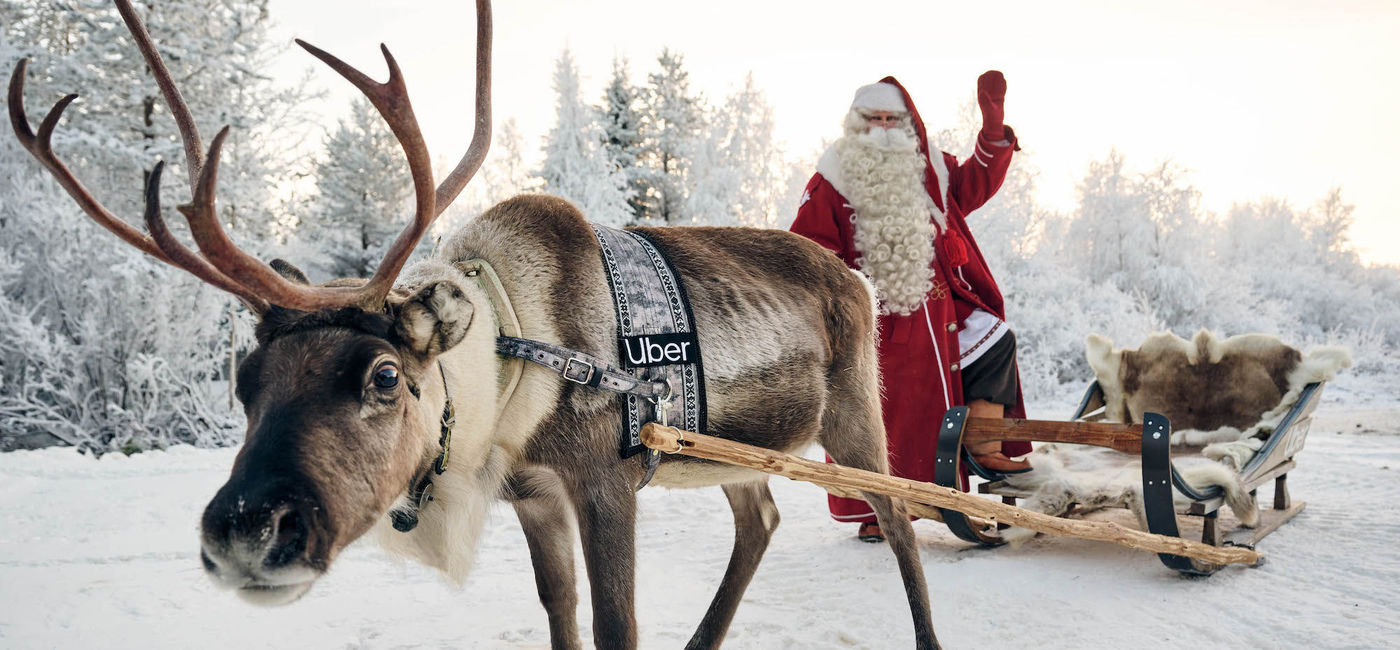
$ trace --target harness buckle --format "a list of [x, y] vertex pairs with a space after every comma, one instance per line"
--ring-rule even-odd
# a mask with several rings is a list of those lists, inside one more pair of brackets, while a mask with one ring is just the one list
[[[596, 369], [593, 364], [585, 360], [575, 357], [571, 357], [566, 362], [562, 375], [566, 380], [583, 385], [590, 385], [596, 372]], [[575, 363], [581, 368], [582, 374], [578, 375], [574, 373]]]

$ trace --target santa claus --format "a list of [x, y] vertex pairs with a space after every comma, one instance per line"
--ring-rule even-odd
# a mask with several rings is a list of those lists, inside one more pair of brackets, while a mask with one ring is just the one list
[[[907, 91], [892, 76], [858, 89], [844, 122], [844, 135], [823, 154], [803, 196], [792, 230], [822, 244], [871, 279], [879, 300], [879, 349], [883, 383], [883, 412], [892, 475], [923, 481], [933, 481], [937, 428], [948, 408], [967, 404], [973, 417], [1024, 417], [1013, 334], [1006, 323], [1002, 295], [969, 230], [965, 216], [991, 198], [1002, 183], [1017, 145], [1015, 133], [1002, 123], [1006, 82], [1001, 72], [989, 71], [978, 78], [978, 101], [984, 122], [971, 157], [960, 163], [953, 155], [929, 149], [926, 129]], [[968, 448], [980, 465], [1004, 473], [1028, 470], [1030, 465], [1014, 458], [1031, 451], [1026, 442], [989, 443]], [[860, 522], [859, 538], [868, 541], [882, 540], [873, 511], [863, 500], [830, 497], [831, 516], [840, 521]]]

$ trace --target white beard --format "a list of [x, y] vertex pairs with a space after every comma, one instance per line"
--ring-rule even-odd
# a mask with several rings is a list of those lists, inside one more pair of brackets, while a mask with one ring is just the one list
[[917, 310], [932, 287], [935, 228], [933, 220], [939, 213], [924, 185], [926, 159], [918, 150], [918, 141], [912, 127], [890, 129], [872, 128], [867, 133], [849, 133], [835, 142], [833, 148], [843, 187], [837, 188], [854, 210], [852, 218], [857, 264], [876, 286], [883, 312], [905, 315]]

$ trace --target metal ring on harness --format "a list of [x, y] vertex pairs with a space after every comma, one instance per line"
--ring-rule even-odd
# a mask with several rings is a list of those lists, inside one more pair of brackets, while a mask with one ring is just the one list
[[669, 455], [673, 455], [681, 452], [684, 448], [684, 436], [685, 430], [677, 429], [678, 433], [677, 440], [677, 447], [675, 450], [665, 451], [663, 452]]
[[[668, 412], [675, 395], [670, 383], [665, 381], [656, 381], [655, 383], [664, 387], [665, 391], [664, 393], [650, 400], [655, 407], [660, 426], [665, 426], [669, 428], [668, 419]], [[675, 454], [680, 452], [684, 447], [682, 443], [684, 439], [684, 429], [676, 429], [680, 434], [677, 441], [677, 449], [663, 452], [667, 454]]]

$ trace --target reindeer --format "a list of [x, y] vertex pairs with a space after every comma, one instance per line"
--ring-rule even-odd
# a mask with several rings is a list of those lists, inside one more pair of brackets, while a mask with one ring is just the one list
[[[73, 94], [60, 99], [34, 132], [22, 107], [26, 61], [18, 62], [9, 84], [9, 113], [18, 139], [94, 220], [133, 246], [238, 297], [258, 318], [257, 345], [237, 370], [237, 395], [247, 415], [246, 436], [227, 482], [209, 502], [201, 521], [201, 560], [210, 579], [255, 604], [285, 604], [305, 594], [347, 545], [374, 528], [389, 550], [412, 556], [460, 582], [468, 571], [488, 504], [508, 498], [522, 523], [555, 648], [578, 648], [572, 521], [580, 532], [593, 603], [595, 645], [604, 648], [634, 648], [635, 490], [643, 476], [642, 464], [618, 457], [621, 402], [615, 395], [567, 380], [545, 368], [498, 355], [497, 339], [505, 330], [616, 362], [616, 322], [596, 240], [582, 213], [561, 198], [522, 195], [491, 208], [447, 240], [435, 257], [403, 270], [412, 248], [479, 168], [489, 146], [491, 17], [488, 0], [478, 0], [476, 123], [469, 150], [441, 185], [434, 186], [430, 160], [396, 62], [384, 47], [390, 80], [381, 84], [309, 43], [297, 42], [361, 90], [387, 121], [407, 156], [416, 196], [416, 214], [368, 280], [310, 285], [300, 271], [280, 260], [266, 265], [233, 245], [217, 221], [213, 196], [225, 126], [205, 153], [193, 120], [148, 34], [127, 0], [115, 0], [176, 118], [184, 144], [193, 201], [181, 206], [199, 253], [180, 243], [161, 218], [158, 162], [146, 185], [145, 235], [100, 205], [53, 152], [49, 138]], [[788, 232], [737, 228], [645, 228], [686, 283], [707, 362], [709, 434], [776, 450], [795, 451], [817, 441], [843, 465], [887, 472], [874, 337], [875, 316], [871, 286], [819, 246]], [[688, 647], [718, 647], [780, 519], [763, 473], [702, 460], [670, 455], [660, 462], [654, 483], [675, 488], [721, 484], [734, 512], [736, 532], [731, 562]], [[936, 648], [926, 585], [911, 526], [901, 501], [866, 492], [898, 562], [913, 616], [917, 648]], [[445, 463], [428, 501], [418, 486]], [[409, 513], [419, 525], [401, 533], [390, 522]]]

